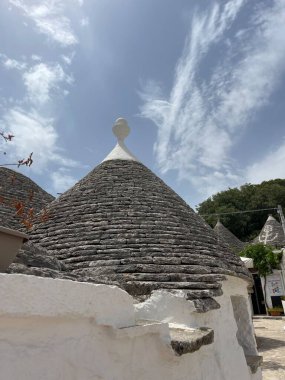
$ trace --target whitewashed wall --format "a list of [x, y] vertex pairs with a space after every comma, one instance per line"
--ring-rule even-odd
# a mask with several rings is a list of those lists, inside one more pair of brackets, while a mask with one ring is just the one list
[[[218, 299], [222, 306], [220, 310], [202, 314], [195, 313], [190, 302], [181, 297], [177, 298], [157, 293], [149, 301], [134, 307], [132, 298], [125, 292], [117, 287], [80, 283], [21, 275], [0, 274], [0, 359], [1, 379], [18, 380], [146, 380], [154, 379], [183, 380], [256, 380], [260, 379], [260, 371], [252, 376], [245, 362], [243, 351], [235, 338], [237, 329], [230, 300], [233, 291], [246, 296], [245, 284], [242, 280], [225, 281], [225, 296]], [[192, 326], [207, 326], [215, 328], [215, 343], [202, 348], [198, 351], [178, 357], [170, 347], [169, 328], [167, 322]], [[157, 319], [158, 323], [135, 326], [135, 318]]]
[[233, 312], [231, 296], [241, 296], [246, 304], [249, 319], [247, 324], [242, 326], [246, 337], [250, 339], [252, 343], [250, 355], [258, 355], [254, 338], [254, 334], [252, 322], [250, 317], [251, 313], [246, 284], [243, 280], [233, 277], [228, 276], [228, 280], [223, 283], [223, 297], [216, 297], [222, 308], [217, 310], [213, 310], [207, 313], [199, 313], [193, 312], [193, 307], [189, 302], [184, 299], [182, 291], [180, 299], [162, 291], [155, 292], [152, 297], [143, 304], [136, 305], [137, 314], [137, 318], [148, 319], [155, 319], [161, 321], [188, 326], [202, 326], [214, 328], [215, 334], [214, 342], [212, 350], [214, 356], [209, 374], [209, 379], [240, 380], [261, 379], [261, 371], [259, 370], [253, 375], [247, 365], [243, 349], [239, 344], [236, 338], [237, 330], [237, 324]]
[[[271, 296], [281, 296], [285, 295], [285, 274], [284, 265], [281, 270], [274, 270], [273, 273], [267, 276], [266, 294], [266, 298], [269, 309], [273, 306], [272, 303]], [[264, 279], [265, 278], [261, 277], [262, 289], [264, 294]]]

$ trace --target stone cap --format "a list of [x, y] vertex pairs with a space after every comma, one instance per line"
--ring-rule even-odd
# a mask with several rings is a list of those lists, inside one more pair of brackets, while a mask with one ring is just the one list
[[130, 129], [127, 122], [124, 118], [118, 118], [112, 128], [114, 134], [117, 138], [117, 143], [115, 147], [114, 148], [103, 161], [116, 160], [125, 160], [138, 161], [137, 159], [130, 151], [126, 146], [124, 142], [125, 138], [129, 135], [130, 131]]

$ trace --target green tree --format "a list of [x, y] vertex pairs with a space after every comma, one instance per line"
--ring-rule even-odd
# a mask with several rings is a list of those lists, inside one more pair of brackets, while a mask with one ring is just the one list
[[253, 261], [254, 268], [258, 271], [259, 275], [264, 278], [264, 288], [263, 286], [266, 309], [268, 309], [268, 306], [266, 298], [266, 292], [267, 276], [273, 272], [273, 269], [278, 269], [282, 258], [282, 252], [274, 252], [274, 248], [270, 246], [261, 243], [257, 243], [259, 244], [254, 244], [246, 246], [240, 253], [240, 256], [251, 258]]
[[[276, 208], [279, 203], [285, 209], [285, 179], [276, 179], [269, 181], [265, 181], [258, 185], [246, 184], [238, 188], [234, 188], [219, 192], [198, 205], [197, 210], [200, 215], [205, 215], [204, 218], [213, 228], [220, 216], [212, 214], [220, 214], [221, 222], [233, 233], [240, 239], [244, 241], [248, 241], [256, 237], [262, 228], [270, 212], [274, 217], [278, 219], [278, 213], [273, 211], [267, 211], [251, 213], [233, 213], [239, 211], [269, 208]], [[222, 215], [228, 212], [233, 214]]]

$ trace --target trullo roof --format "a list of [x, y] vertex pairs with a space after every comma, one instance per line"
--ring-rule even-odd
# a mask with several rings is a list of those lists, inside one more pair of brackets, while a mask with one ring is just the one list
[[189, 299], [195, 299], [198, 305], [201, 299], [210, 301], [213, 296], [221, 295], [221, 281], [225, 274], [237, 276], [250, 280], [250, 276], [240, 259], [226, 247], [218, 242], [218, 238], [211, 228], [168, 186], [129, 152], [122, 141], [127, 134], [127, 125], [125, 119], [118, 119], [115, 125], [115, 132], [118, 138], [118, 144], [106, 159], [73, 187], [48, 206], [48, 220], [35, 226], [31, 239], [63, 262], [70, 273], [76, 274], [78, 278], [99, 283], [115, 284], [123, 288], [136, 297], [146, 296], [154, 289], [185, 289]]
[[33, 213], [35, 214], [45, 207], [50, 202], [55, 198], [45, 191], [34, 182], [23, 174], [7, 168], [0, 167], [0, 225], [14, 229], [23, 229], [23, 224], [21, 223], [21, 219], [17, 213], [16, 203], [23, 205], [24, 212], [30, 209], [33, 209]]
[[217, 221], [216, 226], [215, 224], [214, 230], [220, 239], [224, 242], [229, 245], [229, 247], [234, 251], [232, 252], [238, 253], [243, 250], [245, 244], [238, 239], [234, 234], [219, 221]]
[[254, 243], [264, 243], [264, 244], [282, 248], [283, 247], [285, 247], [285, 237], [283, 229], [280, 223], [271, 215], [269, 215], [268, 218], [259, 235], [254, 239]]

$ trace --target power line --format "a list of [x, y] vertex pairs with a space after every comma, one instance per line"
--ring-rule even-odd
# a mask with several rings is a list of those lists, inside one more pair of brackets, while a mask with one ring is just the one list
[[274, 208], [267, 208], [263, 209], [247, 210], [240, 211], [226, 212], [219, 213], [205, 214], [204, 214], [199, 215], [203, 217], [205, 216], [217, 215], [215, 216], [223, 215], [228, 215], [235, 214], [248, 213], [257, 212], [273, 210], [278, 210], [278, 208], [276, 207]]

